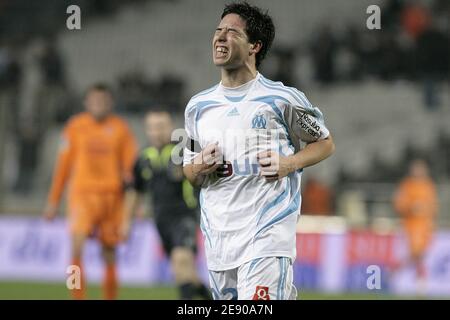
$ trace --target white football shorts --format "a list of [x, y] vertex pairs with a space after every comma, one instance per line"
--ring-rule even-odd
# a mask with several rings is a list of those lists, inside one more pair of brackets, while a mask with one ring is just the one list
[[293, 300], [297, 299], [297, 291], [293, 283], [293, 267], [291, 259], [286, 257], [265, 257], [252, 260], [236, 268], [222, 271], [209, 271], [209, 279], [214, 300]]

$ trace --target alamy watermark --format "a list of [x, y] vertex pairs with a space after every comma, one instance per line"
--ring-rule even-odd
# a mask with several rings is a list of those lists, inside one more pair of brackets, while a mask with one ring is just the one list
[[66, 280], [66, 286], [68, 290], [77, 290], [81, 289], [81, 270], [79, 266], [75, 265], [69, 265], [66, 270], [66, 273], [68, 276]]
[[81, 10], [79, 6], [77, 5], [71, 5], [67, 7], [66, 12], [67, 14], [71, 14], [67, 17], [66, 21], [66, 25], [67, 29], [72, 30], [80, 30], [81, 28]]
[[368, 276], [366, 283], [367, 288], [370, 290], [380, 290], [381, 288], [381, 268], [377, 265], [369, 265], [366, 270], [366, 272]]
[[367, 29], [372, 30], [377, 30], [381, 29], [381, 10], [379, 6], [377, 5], [371, 5], [367, 7], [366, 12], [366, 13], [371, 15], [366, 19], [366, 25]]

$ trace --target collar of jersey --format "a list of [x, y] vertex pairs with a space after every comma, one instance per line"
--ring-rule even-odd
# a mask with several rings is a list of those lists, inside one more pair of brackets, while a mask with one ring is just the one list
[[238, 102], [242, 100], [247, 94], [260, 77], [260, 73], [258, 71], [257, 74], [255, 78], [237, 87], [232, 88], [226, 87], [222, 85], [222, 82], [220, 82], [219, 87], [221, 91], [226, 99], [232, 102]]

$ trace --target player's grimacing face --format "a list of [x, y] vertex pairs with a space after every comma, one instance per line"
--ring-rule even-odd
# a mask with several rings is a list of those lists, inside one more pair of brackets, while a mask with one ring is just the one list
[[249, 52], [251, 45], [248, 41], [248, 37], [245, 32], [246, 23], [238, 14], [227, 14], [220, 22], [215, 31], [212, 42], [213, 52], [213, 61], [216, 66], [227, 68], [236, 68], [244, 64], [246, 60], [249, 56]]

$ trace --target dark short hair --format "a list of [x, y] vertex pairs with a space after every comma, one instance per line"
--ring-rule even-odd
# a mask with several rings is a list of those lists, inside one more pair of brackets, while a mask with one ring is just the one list
[[155, 105], [157, 106], [153, 106], [145, 110], [145, 117], [146, 117], [153, 114], [162, 113], [166, 113], [169, 117], [169, 118], [173, 119], [173, 116], [171, 112], [166, 106], [162, 105]]
[[153, 105], [147, 108], [145, 111], [146, 114], [155, 113], [171, 113], [169, 108], [167, 106], [160, 104], [155, 104], [157, 105]]
[[108, 93], [112, 95], [113, 95], [113, 91], [112, 90], [107, 84], [103, 83], [94, 83], [88, 87], [85, 93], [85, 96], [87, 96], [90, 92], [95, 91], [100, 91]]
[[229, 14], [238, 14], [246, 23], [245, 31], [249, 39], [249, 42], [253, 44], [260, 41], [262, 46], [260, 51], [256, 55], [256, 67], [258, 67], [267, 54], [271, 46], [275, 36], [275, 27], [273, 23], [272, 18], [268, 15], [268, 11], [262, 11], [261, 9], [246, 2], [234, 2], [226, 5], [220, 18], [222, 18]]

